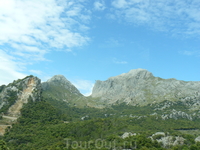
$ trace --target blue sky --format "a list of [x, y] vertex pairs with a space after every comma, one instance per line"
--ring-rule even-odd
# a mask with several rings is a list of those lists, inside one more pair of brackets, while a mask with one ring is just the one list
[[84, 95], [89, 95], [96, 80], [105, 80], [110, 77], [125, 73], [132, 69], [143, 68], [162, 78], [174, 78], [187, 81], [200, 81], [200, 0], [102, 0], [96, 0], [92, 1], [86, 0], [8, 0], [0, 0], [0, 85], [9, 83], [16, 79], [32, 74], [39, 77], [43, 82], [57, 74], [62, 74], [78, 88]]

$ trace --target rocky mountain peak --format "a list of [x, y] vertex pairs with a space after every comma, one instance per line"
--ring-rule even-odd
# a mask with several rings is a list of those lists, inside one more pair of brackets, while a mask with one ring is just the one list
[[65, 77], [66, 76], [60, 75], [54, 75], [53, 77], [46, 81], [49, 83], [60, 84], [60, 83], [71, 84]]
[[49, 97], [49, 96], [55, 99], [65, 101], [69, 101], [76, 98], [77, 97], [82, 96], [82, 95], [76, 87], [62, 75], [56, 75], [51, 78], [52, 79], [47, 80], [47, 82], [43, 82], [42, 84], [43, 94], [45, 97]]
[[75, 92], [79, 93], [79, 92], [75, 86], [69, 81], [64, 77], [66, 76], [60, 75], [56, 75], [54, 76], [50, 79], [46, 81], [48, 82], [44, 82], [43, 81], [42, 86], [45, 91], [47, 87], [48, 88], [49, 85], [52, 85], [62, 87], [71, 91], [71, 92]]
[[137, 68], [139, 69], [133, 69], [128, 72], [127, 75], [131, 75], [129, 76], [133, 75], [131, 76], [144, 75], [142, 77], [150, 76], [151, 75], [152, 77], [152, 73], [145, 69]]
[[154, 75], [150, 72], [148, 70], [139, 68], [140, 69], [133, 69], [128, 72], [129, 73], [124, 73], [120, 75], [113, 77], [108, 78], [110, 79], [117, 79], [130, 78], [143, 79], [147, 79], [153, 76]]
[[165, 100], [176, 101], [181, 100], [183, 101], [193, 99], [200, 99], [200, 82], [189, 81], [189, 82], [177, 80], [173, 78], [174, 79], [163, 79], [158, 77], [154, 77], [152, 73], [144, 69], [135, 69], [125, 73], [118, 76], [112, 77], [105, 81], [97, 80], [94, 86], [91, 97], [96, 98], [100, 98], [101, 103], [112, 104], [125, 102], [125, 103], [133, 105], [144, 105], [161, 102]]

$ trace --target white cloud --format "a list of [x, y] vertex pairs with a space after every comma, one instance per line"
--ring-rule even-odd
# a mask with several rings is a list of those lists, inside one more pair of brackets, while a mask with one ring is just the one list
[[120, 61], [115, 58], [114, 57], [113, 62], [116, 64], [127, 64], [129, 62], [125, 61]]
[[102, 1], [95, 1], [94, 4], [94, 9], [100, 11], [104, 10], [106, 7], [105, 8], [105, 3]]
[[72, 81], [73, 86], [74, 84], [76, 88], [80, 90], [83, 95], [88, 96], [92, 94], [92, 90], [94, 85], [95, 84], [88, 80], [76, 79], [78, 80]]
[[113, 14], [121, 20], [124, 20], [131, 23], [135, 25], [148, 25], [152, 28], [157, 30], [164, 31], [170, 33], [174, 35], [187, 35], [199, 36], [200, 34], [200, 14], [199, 7], [200, 9], [200, 4], [198, 0], [193, 0], [190, 2], [186, 0], [170, 0], [166, 1], [160, 0], [114, 0], [111, 5], [115, 8]]
[[[19, 51], [20, 46], [20, 52], [22, 53], [27, 50], [31, 53], [30, 49], [40, 49], [36, 52], [42, 51], [43, 55], [47, 49], [55, 48], [58, 49], [66, 48], [64, 49], [70, 49], [74, 47], [81, 46], [85, 44], [89, 41], [89, 37], [84, 34], [83, 29], [86, 30], [90, 29], [85, 25], [85, 21], [90, 20], [89, 14], [81, 3], [72, 1], [68, 1], [62, 0], [58, 1], [54, 0], [45, 0], [41, 1], [37, 0], [33, 1], [13, 0], [8, 0], [5, 2], [4, 0], [0, 0], [0, 45], [5, 46], [3, 45], [7, 44], [11, 45], [9, 49], [11, 51]], [[14, 49], [17, 44], [18, 48]], [[15, 45], [15, 47], [12, 46]], [[38, 56], [41, 57], [41, 55]]]
[[0, 50], [0, 85], [5, 84], [7, 84], [13, 82], [13, 80], [20, 79], [18, 78], [23, 78], [27, 75], [19, 72], [20, 67], [18, 66], [14, 60], [15, 60], [14, 58], [6, 54], [4, 51]]
[[[24, 70], [26, 66], [35, 62], [42, 61], [46, 61], [45, 54], [53, 50], [61, 50], [72, 51], [74, 47], [80, 47], [88, 43], [90, 39], [87, 35], [85, 31], [89, 30], [88, 24], [90, 20], [90, 16], [91, 12], [85, 8], [82, 0], [31, 0], [27, 1], [21, 0], [0, 0], [0, 45], [1, 53], [8, 58], [8, 65], [11, 65], [11, 68], [6, 70], [8, 71], [4, 74], [1, 70], [1, 75], [5, 78], [9, 78], [8, 73], [11, 73], [10, 78], [15, 77], [20, 77], [24, 75], [18, 72]], [[5, 61], [0, 64], [0, 69], [5, 70], [6, 69], [4, 65], [6, 63]], [[13, 70], [16, 75], [12, 75], [11, 69]], [[17, 70], [16, 65], [19, 69]]]
[[126, 0], [114, 0], [112, 3], [113, 6], [117, 8], [125, 8], [126, 7], [128, 3], [127, 4]]

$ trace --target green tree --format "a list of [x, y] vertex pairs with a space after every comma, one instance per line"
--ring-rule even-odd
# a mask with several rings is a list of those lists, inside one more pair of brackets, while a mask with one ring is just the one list
[[0, 141], [0, 150], [9, 150], [9, 148], [7, 146], [5, 141], [1, 140]]

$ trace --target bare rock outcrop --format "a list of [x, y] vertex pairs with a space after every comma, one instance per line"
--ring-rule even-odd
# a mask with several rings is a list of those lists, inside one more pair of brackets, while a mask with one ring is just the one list
[[154, 77], [152, 73], [144, 69], [135, 69], [121, 75], [109, 78], [108, 80], [104, 81], [97, 80], [94, 86], [91, 97], [96, 98], [100, 98], [98, 99], [101, 103], [112, 104], [120, 103], [124, 102], [131, 105], [144, 105], [161, 102], [165, 100], [176, 101], [200, 100], [200, 81], [185, 81], [177, 80], [173, 78], [167, 79], [163, 79], [158, 77]]
[[23, 106], [23, 104], [28, 103], [28, 100], [36, 101], [40, 101], [41, 99], [41, 82], [39, 78], [32, 76], [27, 76], [26, 78], [17, 80], [12, 83], [9, 84], [3, 88], [2, 89], [0, 93], [0, 109], [1, 109], [5, 110], [3, 112], [10, 116], [16, 117], [20, 115], [20, 111]]

